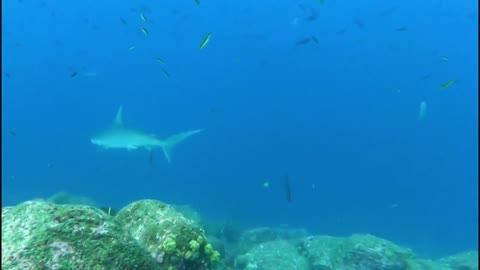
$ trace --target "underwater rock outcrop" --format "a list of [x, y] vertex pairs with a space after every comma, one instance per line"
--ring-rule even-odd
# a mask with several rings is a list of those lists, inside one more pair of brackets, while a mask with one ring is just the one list
[[[258, 269], [266, 270], [287, 269], [330, 270], [478, 270], [478, 252], [474, 251], [462, 253], [457, 255], [437, 260], [418, 259], [412, 250], [398, 246], [391, 242], [371, 235], [355, 234], [349, 237], [336, 237], [321, 235], [303, 237], [295, 229], [292, 234], [274, 233], [279, 229], [269, 228], [259, 228], [247, 231], [243, 234], [237, 248], [238, 253], [233, 266], [224, 269], [243, 269], [247, 270]], [[300, 236], [295, 239], [295, 235]], [[249, 247], [248, 251], [244, 250]]]
[[259, 269], [292, 270], [292, 269], [299, 270], [309, 270], [310, 268], [309, 264], [306, 258], [305, 258], [298, 253], [296, 247], [290, 242], [283, 240], [277, 240], [263, 243], [254, 246], [246, 253], [237, 257], [235, 261], [235, 265], [236, 269], [243, 269], [248, 270]]
[[81, 205], [61, 205], [43, 201], [29, 201], [13, 207], [2, 208], [2, 269], [13, 270], [42, 269], [48, 270], [53, 269], [126, 269], [137, 270], [158, 269], [148, 253], [129, 235], [122, 229], [121, 225], [110, 216], [97, 208]]
[[153, 200], [142, 200], [130, 204], [118, 212], [116, 218], [123, 226], [126, 231], [135, 238], [140, 245], [151, 254], [154, 259], [162, 269], [189, 269], [204, 270], [211, 269], [214, 264], [219, 261], [220, 255], [207, 240], [205, 236], [204, 231], [195, 221], [186, 218], [171, 206], [162, 202]]
[[465, 252], [436, 260], [417, 258], [412, 250], [398, 246], [391, 242], [371, 235], [355, 234], [349, 237], [336, 237], [321, 235], [309, 236], [305, 230], [263, 227], [242, 231], [228, 229], [228, 237], [224, 237], [223, 230], [210, 229], [215, 235], [207, 239], [203, 227], [199, 225], [199, 218], [191, 219], [171, 205], [155, 200], [144, 200], [133, 202], [116, 213], [115, 209], [73, 204], [57, 204], [44, 200], [31, 200], [15, 206], [2, 208], [2, 269], [13, 270], [212, 270], [363, 270], [478, 270], [478, 251]]
[[299, 250], [304, 256], [308, 258], [314, 269], [330, 270], [337, 269], [360, 269], [383, 270], [407, 270], [409, 265], [410, 260], [414, 259], [414, 255], [411, 250], [402, 248], [388, 241], [369, 235], [354, 235], [347, 238], [341, 238], [325, 236], [314, 236], [304, 239], [299, 245]]
[[238, 241], [238, 252], [242, 253], [247, 251], [254, 246], [258, 244], [278, 240], [294, 240], [309, 236], [306, 230], [298, 229], [277, 228], [263, 227], [248, 230], [242, 233]]
[[110, 269], [135, 270], [177, 270], [188, 269], [211, 270], [219, 259], [219, 254], [208, 242], [201, 227], [174, 210], [171, 206], [158, 201], [146, 200], [132, 203], [113, 216], [97, 208], [83, 205], [62, 205], [40, 200], [26, 202], [16, 206], [2, 208], [2, 269], [13, 270], [43, 269], [48, 270], [52, 269], [73, 270], [81, 269], [96, 270]]

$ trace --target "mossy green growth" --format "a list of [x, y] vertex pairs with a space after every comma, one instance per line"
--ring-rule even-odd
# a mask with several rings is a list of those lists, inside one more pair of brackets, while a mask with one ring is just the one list
[[190, 259], [192, 258], [193, 254], [191, 251], [189, 251], [185, 252], [185, 256], [184, 254], [185, 259], [189, 260]]
[[189, 246], [192, 252], [197, 252], [199, 250], [200, 246], [200, 245], [196, 240], [192, 240], [189, 242]]
[[218, 262], [220, 259], [220, 253], [213, 248], [211, 244], [207, 244], [206, 246], [205, 244], [204, 251], [205, 253], [212, 263]]
[[163, 249], [165, 253], [174, 253], [176, 249], [177, 245], [176, 246], [176, 242], [173, 238], [169, 237], [168, 237], [164, 240], [163, 245]]

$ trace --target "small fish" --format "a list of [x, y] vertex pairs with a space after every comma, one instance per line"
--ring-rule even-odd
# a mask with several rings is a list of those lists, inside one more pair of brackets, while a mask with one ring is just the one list
[[440, 90], [441, 88], [442, 90], [447, 88], [451, 86], [456, 83], [457, 83], [457, 80], [451, 80], [445, 83], [440, 86]]
[[162, 68], [162, 72], [163, 72], [165, 76], [169, 78], [170, 76], [170, 74], [167, 70], [163, 69]]
[[290, 180], [288, 175], [286, 175], [285, 180], [285, 185], [286, 197], [288, 203], [289, 201], [289, 204], [292, 200], [291, 188], [290, 184]]
[[307, 37], [309, 38], [305, 38], [297, 41], [295, 44], [297, 46], [305, 45], [311, 42], [312, 41], [312, 37]]
[[153, 163], [154, 159], [153, 152], [151, 149], [149, 156], [149, 163], [151, 168], [153, 168]]
[[324, 0], [318, 0], [319, 4], [322, 5], [324, 4]]
[[100, 207], [100, 210], [104, 211], [107, 214], [111, 216], [115, 216], [116, 215], [118, 211], [115, 209], [111, 207]]
[[441, 60], [445, 62], [449, 61], [449, 58], [445, 56], [441, 56], [443, 57], [440, 57], [440, 61]]
[[314, 21], [318, 18], [316, 14], [314, 14], [307, 16], [305, 19], [305, 21], [310, 22]]
[[312, 41], [317, 44], [319, 43], [318, 39], [314, 36], [311, 36]]
[[147, 35], [145, 36], [149, 35], [149, 32], [148, 31], [144, 26], [140, 25], [140, 29], [144, 35]]
[[201, 43], [199, 48], [202, 49], [206, 46], [209, 41], [212, 34], [213, 33], [208, 33]]
[[432, 78], [432, 74], [426, 74], [424, 75], [419, 79], [423, 80], [427, 80]]
[[270, 184], [269, 181], [265, 181], [263, 184], [264, 187], [267, 188], [271, 185]]
[[130, 50], [130, 51], [135, 49], [135, 46], [132, 46], [127, 49]]
[[402, 26], [398, 28], [397, 27], [396, 31], [403, 32], [407, 31], [409, 29], [407, 27], [403, 26]]
[[73, 72], [71, 75], [72, 78], [77, 76], [78, 73], [77, 72]]
[[143, 22], [146, 22], [147, 20], [144, 14], [142, 13], [144, 12], [140, 13], [140, 17]]
[[356, 25], [358, 29], [362, 29], [366, 26], [365, 25], [364, 21], [360, 18], [355, 18], [354, 20], [354, 24]]
[[200, 1], [199, 0], [195, 0], [196, 5], [200, 5]]
[[17, 137], [17, 134], [15, 130], [9, 130], [9, 133], [10, 135], [15, 137], [16, 135]]
[[296, 17], [290, 22], [290, 24], [295, 25], [297, 25], [299, 21], [299, 19], [300, 18]]
[[127, 22], [124, 18], [120, 18], [120, 22], [125, 25], [127, 24]]
[[425, 117], [427, 112], [427, 105], [425, 101], [423, 101], [420, 103], [418, 117], [418, 121], [420, 121], [424, 120]]
[[164, 63], [165, 62], [162, 58], [158, 57], [156, 57], [155, 60], [160, 63]]

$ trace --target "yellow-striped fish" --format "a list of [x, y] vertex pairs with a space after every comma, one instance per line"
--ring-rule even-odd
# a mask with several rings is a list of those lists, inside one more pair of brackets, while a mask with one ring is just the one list
[[158, 57], [156, 57], [155, 60], [160, 63], [164, 63], [165, 62], [162, 58]]
[[148, 31], [144, 26], [140, 25], [140, 29], [144, 35], [149, 35], [149, 32]]
[[451, 80], [445, 83], [440, 86], [440, 90], [441, 88], [442, 90], [447, 88], [451, 86], [456, 83], [457, 83], [457, 80]]
[[211, 37], [212, 33], [208, 33], [206, 37], [204, 39], [200, 45], [200, 49], [202, 49], [206, 46], [209, 41], [210, 37]]
[[146, 18], [144, 14], [142, 13], [144, 12], [140, 13], [140, 17], [143, 22], [146, 22]]

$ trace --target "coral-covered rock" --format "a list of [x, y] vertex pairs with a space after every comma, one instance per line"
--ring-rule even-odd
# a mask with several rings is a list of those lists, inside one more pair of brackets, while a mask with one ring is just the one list
[[119, 211], [115, 217], [116, 220], [123, 225], [125, 230], [137, 240], [140, 245], [148, 251], [148, 252], [162, 269], [191, 269], [200, 270], [213, 269], [214, 265], [220, 259], [220, 255], [206, 239], [203, 229], [194, 221], [185, 217], [171, 206], [156, 200], [141, 200], [130, 204]]
[[388, 241], [369, 235], [354, 235], [348, 238], [341, 238], [325, 236], [315, 236], [307, 237], [298, 247], [300, 251], [309, 261], [314, 270], [352, 269], [387, 270], [407, 270], [412, 259], [414, 259], [413, 253], [408, 249], [401, 248]]
[[243, 232], [240, 237], [238, 247], [239, 248], [238, 252], [242, 253], [247, 251], [254, 246], [259, 245], [257, 244], [278, 240], [299, 240], [304, 237], [308, 235], [305, 230], [297, 229], [280, 228], [260, 227]]
[[77, 205], [60, 205], [42, 201], [29, 201], [13, 207], [2, 208], [2, 269], [14, 270], [37, 269], [53, 270], [58, 269], [122, 269], [136, 270], [143, 269], [148, 270], [158, 268], [146, 251], [140, 247], [134, 239], [123, 230], [121, 226], [109, 215], [94, 207]]
[[478, 264], [478, 251], [468, 251], [470, 252], [465, 252], [455, 255], [440, 259], [438, 262], [449, 267], [453, 270], [477, 270], [479, 269]]
[[272, 241], [256, 245], [253, 247], [246, 253], [237, 257], [235, 262], [235, 266], [237, 269], [254, 270], [256, 269], [261, 270], [294, 270], [306, 270], [310, 269], [309, 266], [308, 261], [298, 253], [296, 247], [290, 242], [282, 240]]

